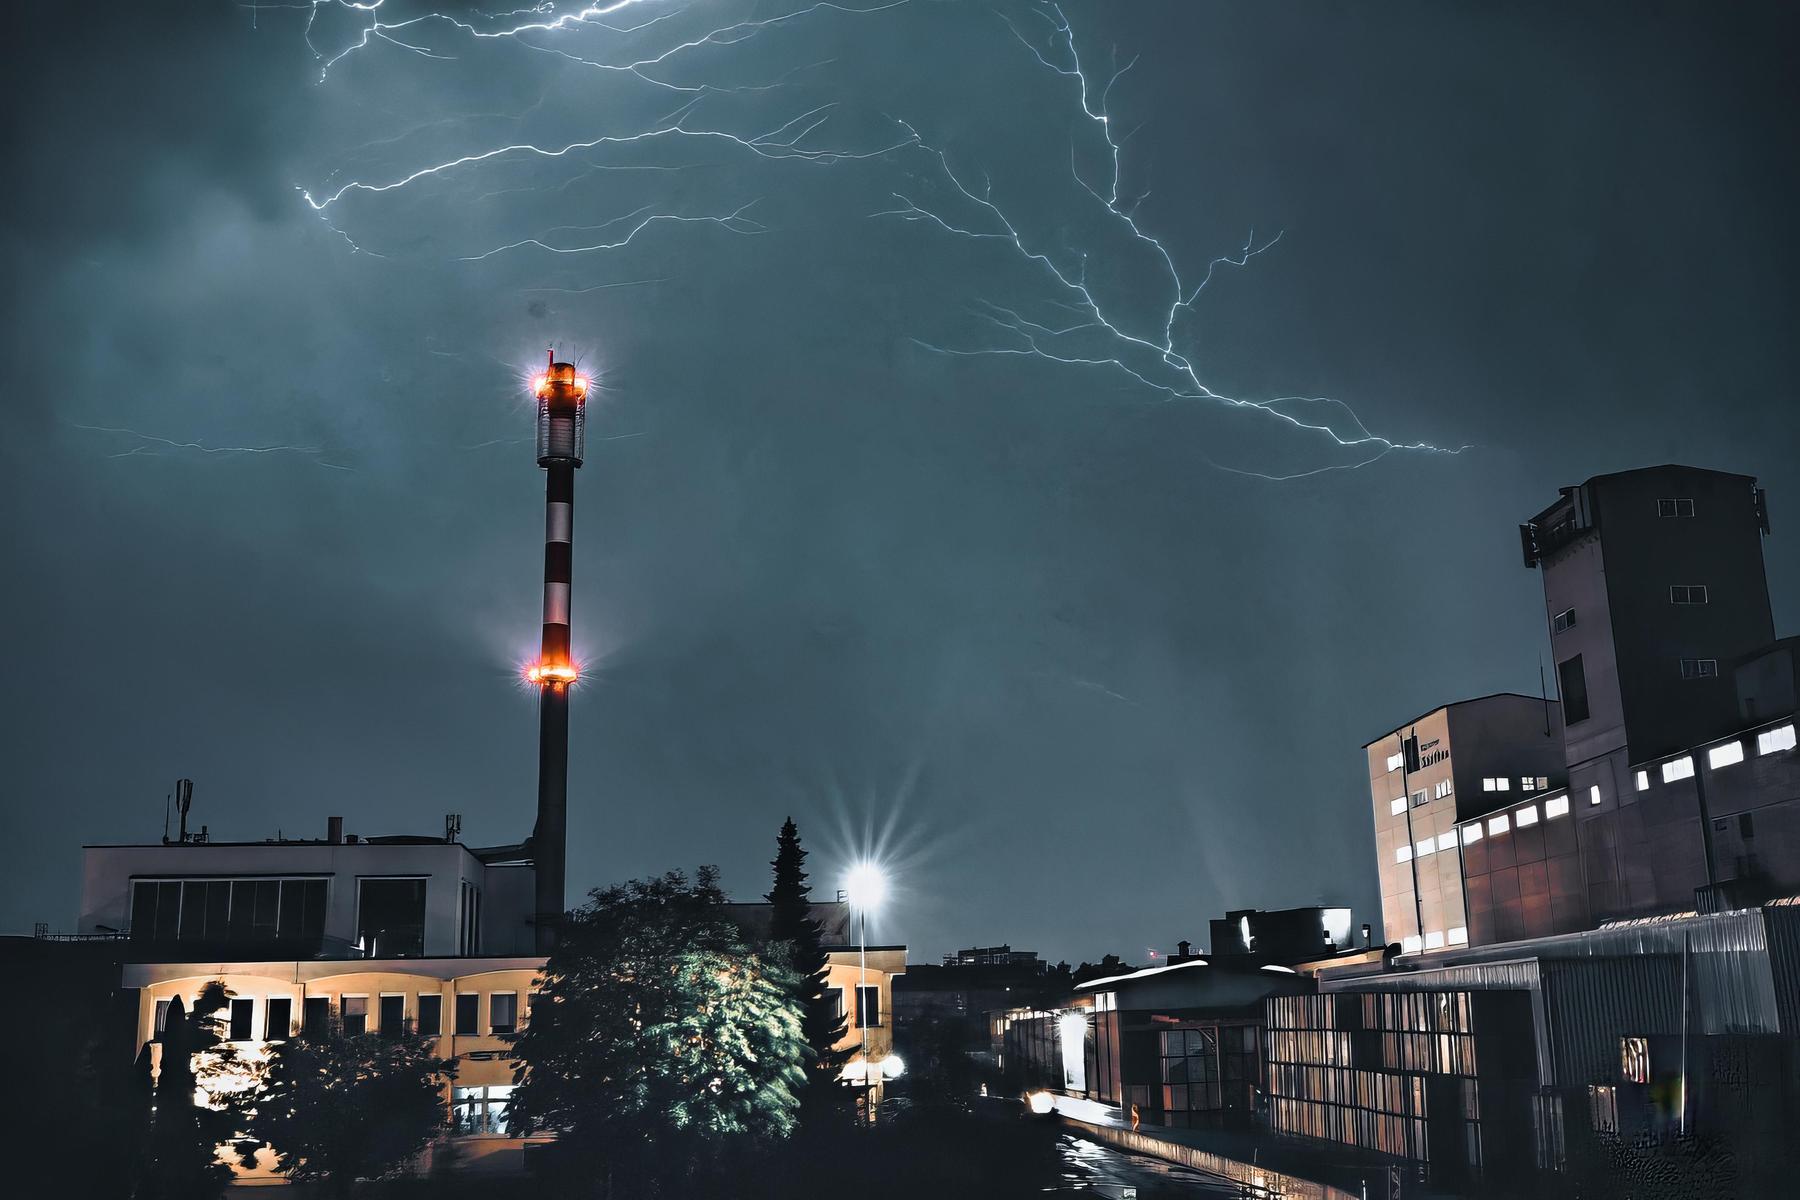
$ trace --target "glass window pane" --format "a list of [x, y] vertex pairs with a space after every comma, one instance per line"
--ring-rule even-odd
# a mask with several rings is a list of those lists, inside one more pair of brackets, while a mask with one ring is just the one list
[[358, 923], [358, 936], [368, 956], [383, 958], [420, 956], [423, 952], [426, 881], [422, 879], [365, 879], [360, 881]]
[[422, 1035], [437, 1036], [441, 1033], [441, 994], [421, 994], [418, 998], [417, 1032]]
[[516, 1026], [517, 994], [497, 993], [490, 996], [490, 1023], [493, 1033], [506, 1033], [513, 1032]]

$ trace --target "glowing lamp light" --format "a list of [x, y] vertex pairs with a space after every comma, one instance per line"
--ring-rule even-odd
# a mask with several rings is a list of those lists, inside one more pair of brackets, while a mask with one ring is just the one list
[[574, 663], [533, 663], [526, 668], [525, 677], [531, 684], [557, 684], [566, 685], [575, 683], [579, 677], [579, 669]]
[[890, 1080], [898, 1078], [904, 1073], [905, 1065], [902, 1059], [898, 1055], [890, 1054], [877, 1064], [882, 1078]]
[[866, 861], [853, 865], [846, 878], [846, 898], [853, 907], [866, 911], [877, 910], [887, 898], [888, 882], [885, 874], [879, 866], [872, 862]]
[[1046, 1115], [1052, 1112], [1054, 1108], [1054, 1097], [1047, 1091], [1031, 1092], [1027, 1097], [1027, 1104], [1032, 1113], [1038, 1115]]
[[574, 386], [578, 392], [585, 392], [588, 387], [588, 382], [587, 377], [577, 376], [574, 382]]

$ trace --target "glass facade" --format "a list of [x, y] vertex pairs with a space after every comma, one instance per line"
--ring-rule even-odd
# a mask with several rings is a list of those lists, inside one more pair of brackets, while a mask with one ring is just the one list
[[324, 933], [327, 880], [320, 878], [264, 878], [260, 879], [138, 880], [133, 883], [130, 929], [133, 940], [243, 943], [284, 941], [319, 942]]

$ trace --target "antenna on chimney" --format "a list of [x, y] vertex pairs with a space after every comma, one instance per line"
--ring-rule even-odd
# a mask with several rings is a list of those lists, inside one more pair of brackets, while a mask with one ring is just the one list
[[165, 797], [165, 821], [162, 836], [162, 843], [165, 845], [169, 844], [169, 829], [171, 814], [172, 795], [166, 792]]
[[180, 818], [179, 831], [179, 842], [188, 843], [187, 818], [191, 808], [193, 785], [192, 779], [183, 779], [177, 780], [174, 797], [174, 804]]

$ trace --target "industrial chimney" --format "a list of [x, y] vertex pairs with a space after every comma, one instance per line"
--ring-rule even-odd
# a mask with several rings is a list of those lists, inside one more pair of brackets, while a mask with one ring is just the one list
[[552, 350], [547, 371], [536, 380], [538, 465], [547, 471], [545, 567], [542, 639], [539, 659], [527, 672], [540, 693], [540, 750], [537, 818], [531, 844], [535, 873], [536, 944], [540, 954], [553, 950], [565, 908], [566, 832], [568, 749], [568, 691], [579, 675], [570, 644], [573, 472], [582, 465], [587, 381], [577, 375], [573, 364], [556, 362]]

